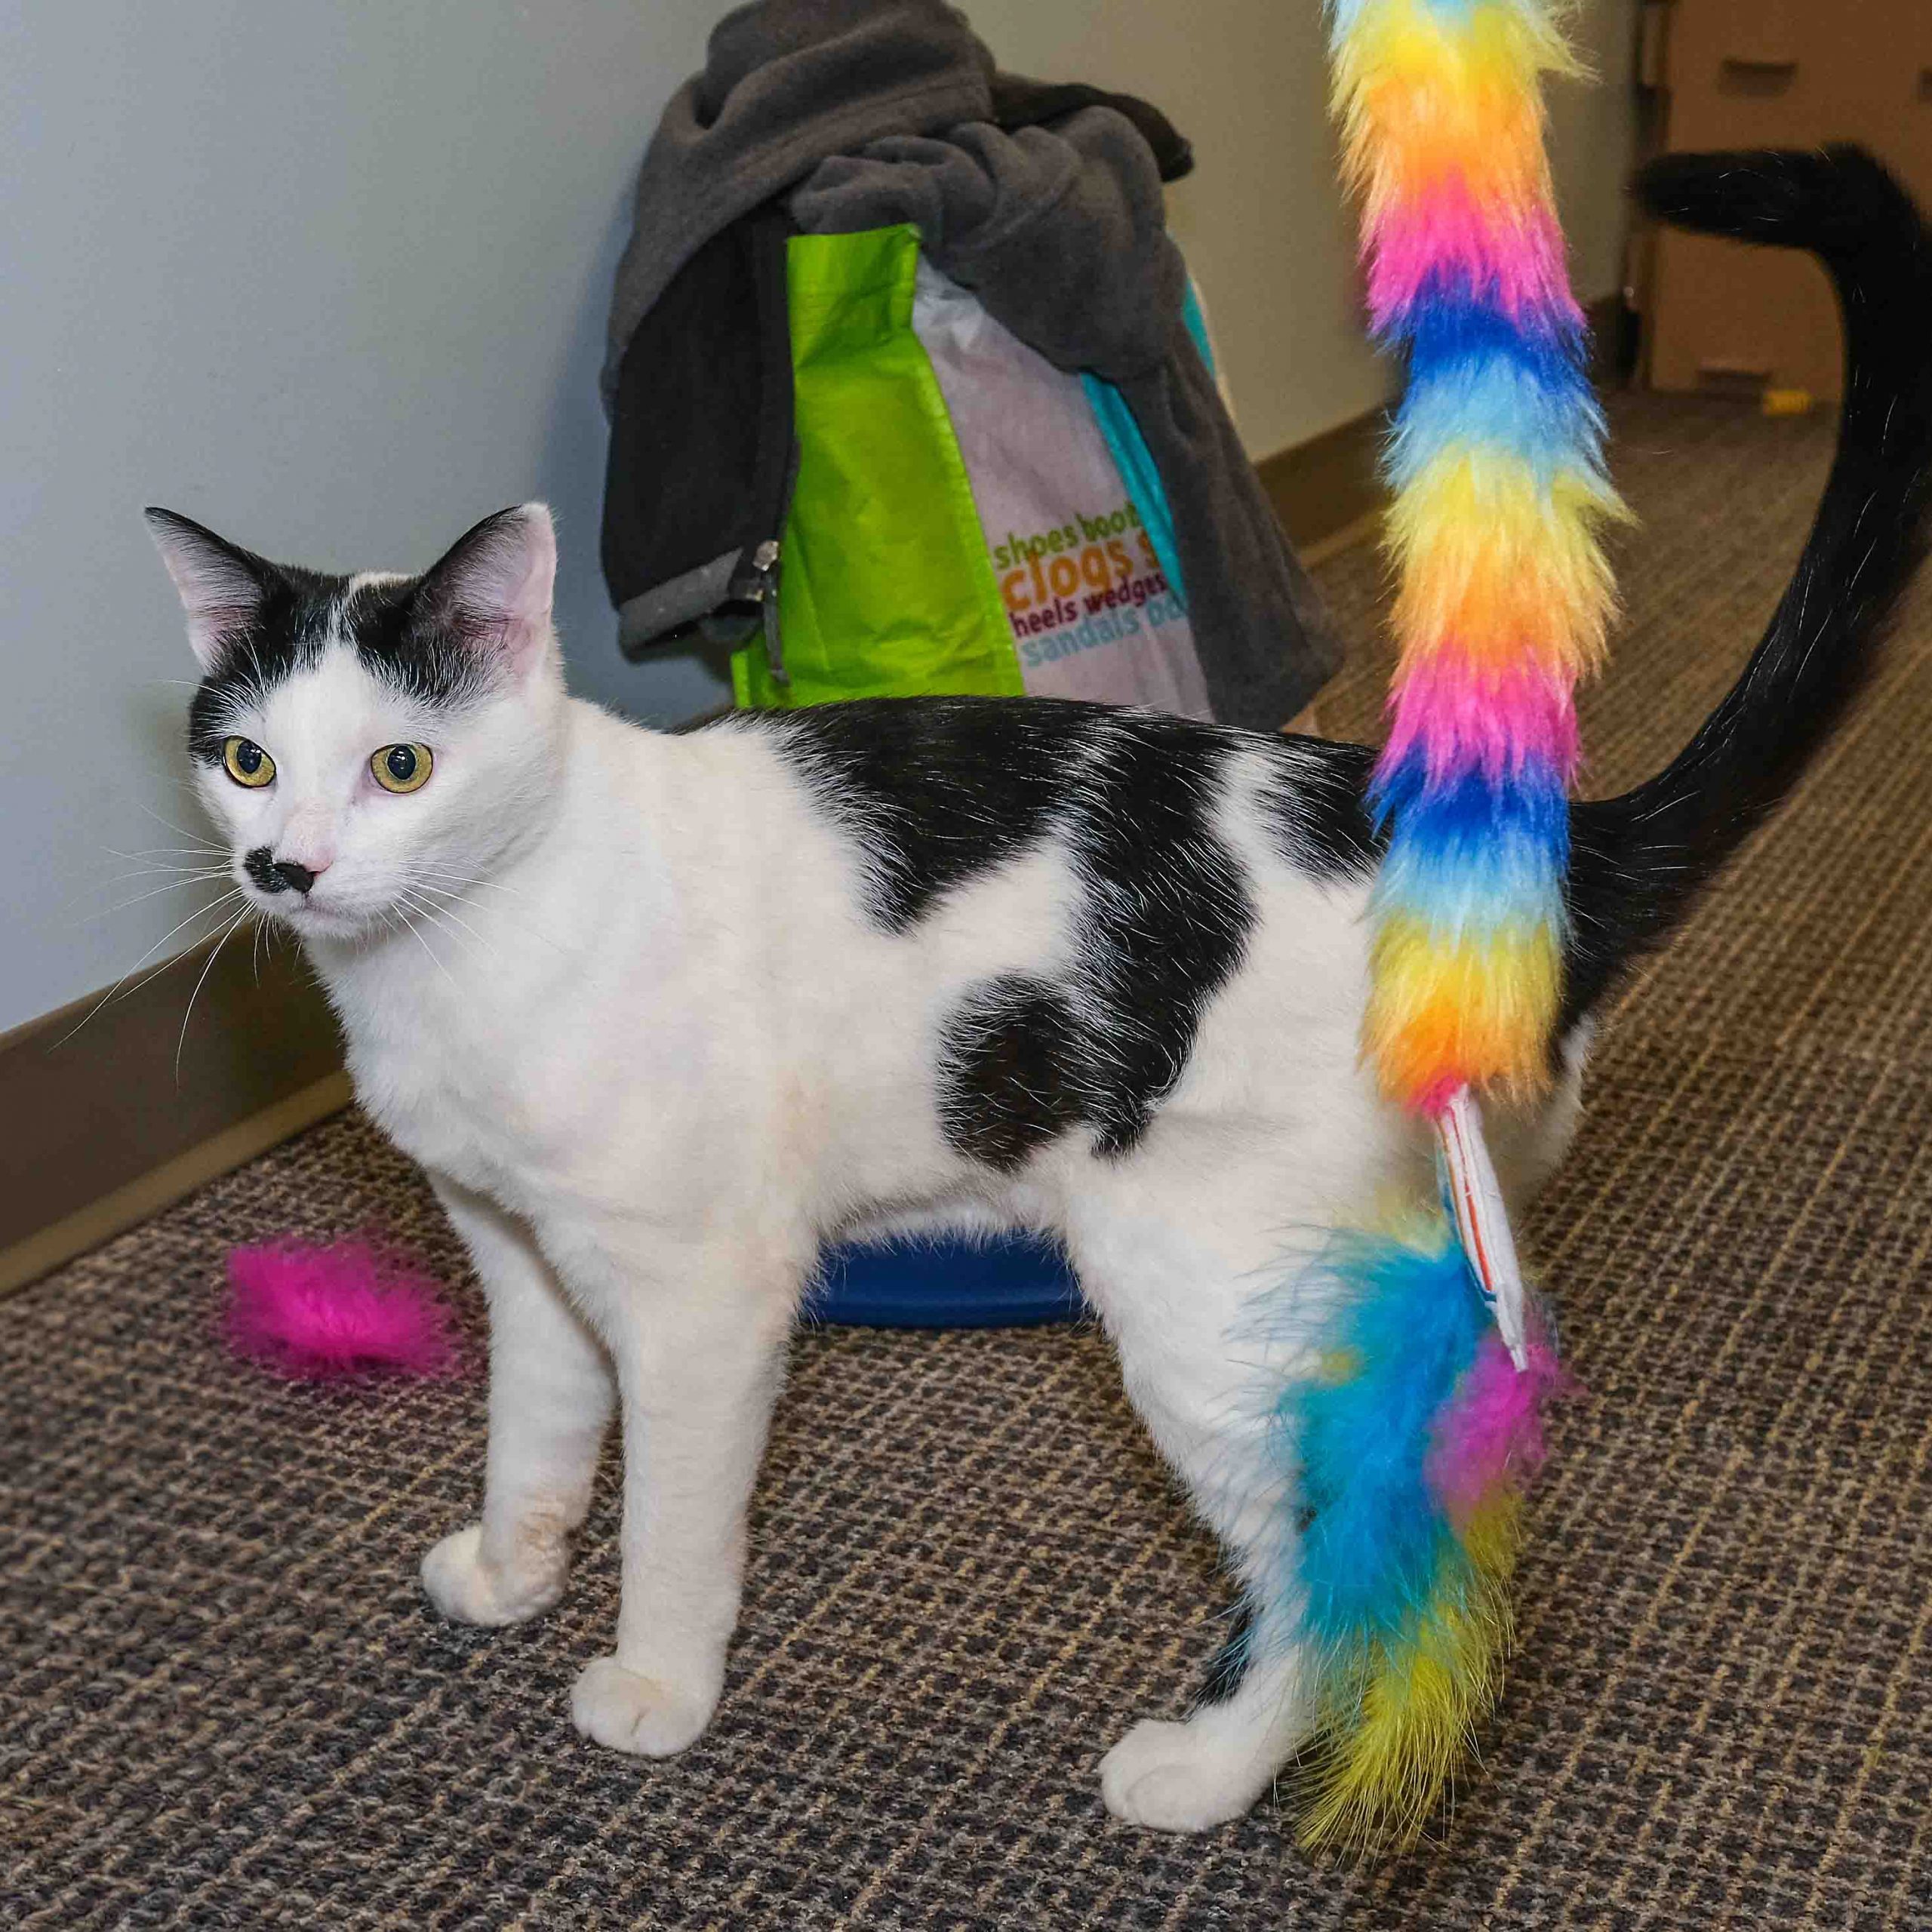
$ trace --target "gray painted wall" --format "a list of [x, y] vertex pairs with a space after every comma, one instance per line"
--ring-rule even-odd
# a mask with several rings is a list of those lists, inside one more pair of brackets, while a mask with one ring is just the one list
[[499, 0], [0, 0], [0, 257], [8, 264], [0, 383], [0, 635], [11, 697], [0, 801], [0, 1028], [75, 998], [126, 971], [195, 901], [184, 893], [97, 916], [156, 879], [104, 883], [131, 868], [108, 854], [186, 843], [159, 821], [193, 826], [177, 724], [192, 668], [168, 586], [137, 513], [150, 500], [178, 508], [269, 555], [331, 568], [420, 567], [479, 515], [533, 495], [556, 506], [565, 548], [559, 611], [579, 688], [669, 718], [714, 702], [715, 684], [694, 664], [664, 665], [647, 684], [617, 660], [595, 557], [605, 433], [595, 386], [605, 303], [641, 146], [672, 85], [699, 63], [716, 0], [580, 0], [537, 6]]
[[[695, 662], [622, 666], [595, 563], [605, 430], [595, 391], [605, 302], [640, 149], [670, 88], [696, 66], [722, 0], [0, 0], [0, 638], [9, 702], [0, 734], [0, 1030], [75, 998], [192, 935], [165, 936], [192, 894], [131, 900], [162, 882], [111, 854], [187, 843], [163, 822], [196, 825], [182, 775], [178, 724], [192, 669], [166, 582], [137, 515], [149, 500], [176, 506], [266, 553], [330, 568], [420, 567], [477, 515], [533, 494], [557, 507], [564, 544], [559, 616], [577, 688], [666, 722], [717, 702], [722, 688]], [[1362, 345], [1325, 122], [1317, 0], [976, 0], [968, 11], [1009, 66], [1136, 88], [1163, 103], [1197, 141], [1201, 172], [1176, 194], [1175, 222], [1208, 296], [1250, 447], [1262, 454], [1352, 415], [1383, 394], [1386, 374]], [[1583, 294], [1613, 288], [1629, 112], [1620, 90], [1559, 113], [1558, 134]], [[1632, 0], [1605, 0], [1590, 30], [1619, 76]]]

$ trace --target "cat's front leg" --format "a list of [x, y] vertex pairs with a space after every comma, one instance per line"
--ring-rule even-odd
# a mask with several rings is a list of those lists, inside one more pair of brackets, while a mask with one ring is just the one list
[[568, 1302], [528, 1229], [488, 1199], [441, 1177], [432, 1177], [436, 1193], [469, 1250], [489, 1304], [491, 1378], [485, 1497], [481, 1520], [454, 1532], [429, 1550], [421, 1566], [423, 1586], [438, 1609], [454, 1620], [489, 1626], [515, 1623], [541, 1614], [561, 1598], [568, 1575], [571, 1537], [586, 1514], [601, 1440], [614, 1402], [614, 1376], [606, 1351]]
[[641, 1256], [610, 1294], [608, 1319], [600, 1317], [617, 1367], [625, 1446], [621, 1602], [614, 1651], [586, 1666], [573, 1692], [572, 1718], [580, 1734], [614, 1749], [651, 1757], [669, 1756], [691, 1744], [707, 1726], [721, 1690], [727, 1648], [737, 1622], [745, 1555], [746, 1512], [783, 1369], [783, 1354], [804, 1268], [736, 1247]]

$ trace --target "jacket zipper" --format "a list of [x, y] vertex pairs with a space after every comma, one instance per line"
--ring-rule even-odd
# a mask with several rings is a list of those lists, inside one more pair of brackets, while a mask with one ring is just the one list
[[779, 609], [779, 586], [781, 545], [777, 539], [767, 539], [758, 543], [751, 556], [749, 568], [733, 586], [733, 595], [759, 605], [764, 648], [769, 672], [774, 682], [781, 686], [789, 685], [789, 675], [784, 666]]

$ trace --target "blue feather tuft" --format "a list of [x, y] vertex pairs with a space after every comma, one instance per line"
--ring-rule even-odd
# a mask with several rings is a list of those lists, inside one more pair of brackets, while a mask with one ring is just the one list
[[1321, 1271], [1343, 1290], [1327, 1337], [1327, 1373], [1284, 1393], [1278, 1414], [1299, 1465], [1299, 1487], [1307, 1526], [1300, 1542], [1297, 1587], [1304, 1635], [1326, 1650], [1353, 1653], [1365, 1641], [1395, 1644], [1411, 1631], [1447, 1577], [1460, 1569], [1460, 1543], [1429, 1488], [1425, 1469], [1434, 1423], [1474, 1358], [1490, 1318], [1454, 1234], [1432, 1247], [1364, 1234], [1340, 1237]]

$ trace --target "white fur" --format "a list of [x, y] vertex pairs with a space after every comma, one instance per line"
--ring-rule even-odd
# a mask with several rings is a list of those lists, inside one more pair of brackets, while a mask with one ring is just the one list
[[[658, 1756], [688, 1745], [715, 1709], [738, 1607], [746, 1512], [801, 1284], [828, 1234], [915, 1219], [1025, 1224], [1059, 1235], [1118, 1351], [1128, 1391], [1168, 1460], [1244, 1577], [1280, 1563], [1292, 1520], [1265, 1447], [1257, 1390], [1296, 1367], [1291, 1350], [1244, 1327], [1244, 1311], [1318, 1230], [1364, 1211], [1383, 1184], [1426, 1174], [1420, 1135], [1376, 1098], [1356, 1060], [1366, 971], [1361, 887], [1320, 884], [1287, 862], [1258, 825], [1250, 795], [1260, 772], [1240, 763], [1221, 805], [1222, 831], [1246, 863], [1260, 915], [1237, 977], [1208, 1006], [1188, 1068], [1134, 1152], [1107, 1161], [1069, 1135], [1007, 1180], [962, 1158], [942, 1133], [933, 1084], [939, 1023], [972, 983], [1006, 969], [1051, 970], [1071, 949], [1068, 857], [1051, 842], [959, 888], [903, 934], [868, 922], [854, 851], [761, 732], [728, 724], [688, 737], [654, 735], [568, 697], [531, 577], [505, 565], [500, 587], [521, 629], [487, 697], [453, 721], [415, 712], [339, 645], [234, 723], [275, 758], [276, 784], [252, 792], [205, 768], [207, 802], [232, 836], [242, 888], [300, 933], [342, 1022], [361, 1103], [427, 1171], [472, 1255], [491, 1312], [490, 1438], [481, 1518], [429, 1552], [423, 1583], [445, 1614], [485, 1624], [536, 1615], [561, 1594], [608, 1417], [620, 1411], [625, 1438], [622, 1605], [612, 1652], [584, 1669], [571, 1701], [577, 1728], [611, 1748]], [[1198, 1830], [1247, 1809], [1296, 1746], [1304, 1726], [1291, 1650], [1252, 1669], [1233, 1700], [1181, 1721], [1139, 1724], [1106, 1758], [1102, 1789], [1116, 1814], [1153, 1827]], [[435, 771], [420, 792], [389, 795], [368, 775], [371, 752], [398, 740], [430, 743]], [[238, 858], [263, 844], [320, 875], [305, 904], [257, 891]], [[1573, 1117], [1576, 1069], [1560, 1100], [1503, 1135], [1524, 1163], [1545, 1162]]]

